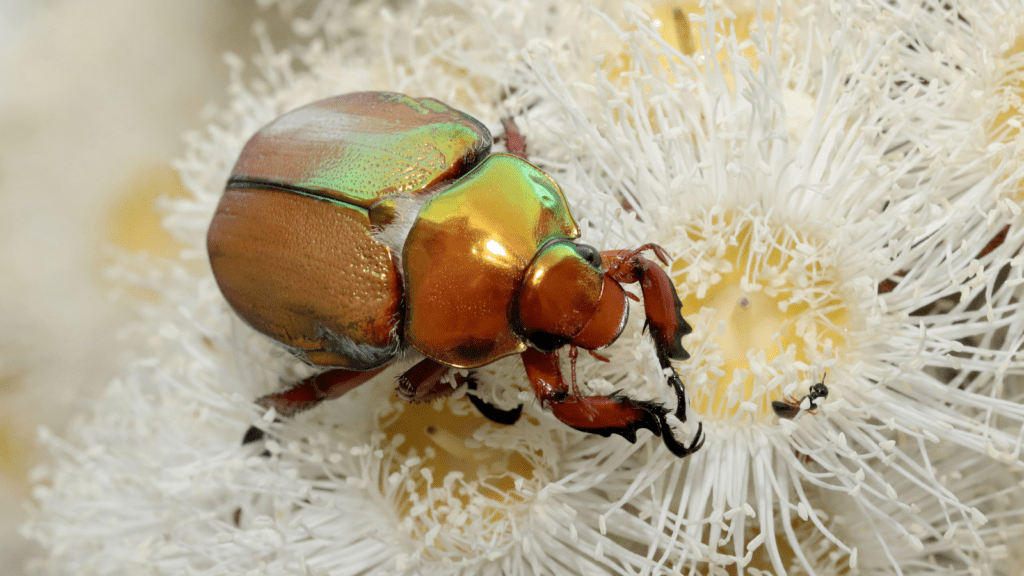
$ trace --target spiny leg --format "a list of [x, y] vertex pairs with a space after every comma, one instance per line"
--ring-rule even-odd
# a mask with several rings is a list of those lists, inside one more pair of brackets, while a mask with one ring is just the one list
[[[401, 399], [411, 402], [428, 401], [451, 394], [455, 389], [442, 379], [451, 367], [428, 358], [421, 361], [400, 376], [397, 392]], [[521, 415], [522, 405], [512, 410], [502, 410], [480, 399], [475, 393], [477, 382], [472, 376], [463, 376], [456, 371], [454, 378], [458, 385], [465, 384], [470, 391], [468, 395], [469, 400], [483, 416], [499, 424], [510, 425], [515, 423]]]
[[521, 416], [523, 405], [520, 404], [515, 408], [511, 410], [503, 410], [481, 399], [475, 392], [478, 386], [476, 379], [471, 375], [464, 377], [456, 373], [455, 377], [460, 383], [465, 382], [470, 392], [467, 396], [471, 402], [483, 416], [498, 424], [507, 425], [512, 425], [516, 423]]
[[[681, 314], [682, 304], [671, 280], [665, 271], [654, 262], [643, 257], [640, 253], [651, 249], [662, 264], [669, 266], [668, 254], [658, 244], [648, 243], [631, 250], [602, 252], [602, 265], [610, 277], [621, 283], [640, 283], [646, 315], [645, 327], [649, 329], [654, 342], [660, 366], [668, 372], [668, 381], [678, 398], [674, 415], [680, 422], [686, 422], [686, 408], [688, 404], [683, 383], [672, 366], [671, 360], [688, 360], [689, 354], [682, 345], [681, 338], [693, 331]], [[684, 456], [697, 450], [704, 444], [702, 423], [698, 422], [698, 430], [690, 446], [681, 446], [671, 434], [666, 434], [665, 441], [671, 451], [678, 456]]]
[[453, 387], [443, 380], [450, 368], [431, 359], [427, 358], [418, 363], [399, 376], [396, 392], [401, 399], [410, 402], [423, 402], [450, 395], [454, 391]]
[[654, 262], [641, 256], [642, 251], [651, 249], [663, 264], [668, 265], [668, 254], [657, 244], [646, 244], [632, 250], [602, 252], [602, 263], [608, 275], [620, 283], [630, 283], [639, 282], [642, 290], [646, 317], [645, 327], [649, 327], [661, 368], [669, 370], [669, 383], [676, 393], [677, 399], [676, 417], [682, 422], [686, 421], [685, 409], [687, 405], [684, 386], [671, 364], [671, 360], [684, 360], [689, 358], [689, 353], [682, 347], [681, 338], [693, 330], [681, 315], [682, 305], [673, 283], [665, 271]]
[[677, 456], [683, 457], [700, 448], [703, 442], [702, 426], [698, 427], [697, 435], [689, 446], [682, 445], [676, 440], [666, 419], [669, 411], [658, 403], [636, 400], [616, 393], [606, 396], [576, 396], [571, 394], [569, 385], [562, 376], [556, 352], [545, 353], [529, 347], [521, 356], [529, 379], [542, 406], [549, 408], [558, 419], [569, 426], [582, 431], [607, 437], [615, 433], [632, 442], [636, 442], [636, 431], [642, 428], [647, 429], [663, 439], [670, 451]]
[[508, 118], [502, 121], [505, 132], [505, 139], [506, 149], [508, 153], [527, 161], [527, 146], [526, 141], [513, 118]]
[[581, 396], [580, 392], [577, 385], [576, 372], [576, 367], [578, 355], [578, 350], [577, 346], [571, 345], [569, 348], [569, 354], [571, 370], [571, 389], [574, 396]]
[[[366, 371], [355, 371], [344, 369], [331, 369], [306, 378], [283, 390], [269, 394], [257, 399], [256, 403], [266, 409], [273, 408], [279, 417], [286, 418], [314, 407], [323, 401], [340, 397], [349, 391], [366, 382], [384, 370], [384, 367]], [[243, 445], [263, 439], [264, 431], [252, 425], [243, 437]]]
[[648, 249], [653, 250], [661, 262], [668, 266], [668, 256], [662, 248], [655, 244], [646, 244], [633, 250], [607, 251], [601, 253], [603, 266], [608, 276], [620, 283], [639, 283], [642, 291], [646, 316], [645, 326], [649, 327], [662, 367], [669, 367], [669, 360], [684, 360], [690, 357], [682, 345], [681, 338], [693, 330], [681, 315], [682, 304], [671, 280], [665, 271], [654, 262], [641, 256], [641, 252]]

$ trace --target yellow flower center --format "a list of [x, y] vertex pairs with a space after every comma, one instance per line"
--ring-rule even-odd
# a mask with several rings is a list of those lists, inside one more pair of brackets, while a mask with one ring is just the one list
[[160, 224], [161, 216], [156, 207], [156, 202], [162, 197], [177, 199], [186, 197], [187, 193], [176, 172], [169, 166], [153, 166], [137, 175], [117, 205], [113, 207], [108, 219], [107, 228], [107, 239], [119, 247], [131, 252], [145, 251], [161, 257], [174, 258], [183, 246], [172, 237]]
[[[653, 2], [647, 7], [646, 11], [663, 40], [684, 54], [690, 56], [702, 52], [701, 38], [707, 36], [706, 13], [698, 0], [686, 0], [684, 1], [663, 1]], [[756, 5], [752, 3], [748, 6], [736, 7], [729, 10], [718, 9], [715, 35], [724, 36], [734, 32], [738, 44], [747, 41], [758, 28], [758, 13]], [[611, 77], [616, 78], [631, 67], [631, 58], [624, 52], [606, 60], [606, 69]], [[740, 53], [756, 68], [758, 63], [756, 50], [753, 45], [748, 43]], [[719, 48], [716, 56], [719, 62], [726, 62], [730, 58], [725, 48]], [[661, 67], [667, 71], [671, 70], [669, 59], [660, 55], [657, 59]], [[761, 14], [766, 25], [773, 21], [773, 13], [766, 8]], [[731, 75], [726, 71], [727, 82], [733, 87]], [[674, 77], [669, 73], [669, 81], [675, 81]]]
[[[539, 454], [525, 447], [498, 448], [486, 441], [489, 436], [499, 437], [507, 429], [484, 418], [466, 398], [449, 399], [426, 403], [411, 404], [395, 399], [391, 403], [395, 410], [381, 417], [381, 429], [388, 438], [383, 445], [397, 444], [397, 457], [381, 476], [381, 491], [386, 494], [391, 493], [402, 526], [413, 538], [425, 543], [428, 551], [436, 547], [443, 555], [469, 553], [468, 544], [479, 539], [511, 534], [512, 526], [509, 517], [525, 499], [519, 493], [525, 482], [534, 491]], [[524, 417], [519, 424], [527, 424], [529, 417]], [[464, 549], [458, 542], [468, 543]]]
[[[1021, 125], [1024, 120], [1021, 110], [1024, 106], [1024, 36], [1018, 36], [1010, 49], [996, 60], [996, 82], [994, 90], [1001, 101], [999, 111], [993, 119], [985, 128], [989, 142], [995, 142], [1007, 144], [1020, 140]], [[1018, 202], [1024, 202], [1024, 180], [1011, 188], [1013, 196]], [[1018, 166], [1024, 162], [1024, 145], [1017, 145], [1011, 165]]]
[[833, 251], [814, 237], [763, 217], [732, 213], [713, 212], [704, 214], [703, 220], [688, 227], [688, 246], [672, 265], [672, 275], [682, 297], [683, 309], [696, 331], [687, 341], [701, 343], [684, 369], [690, 372], [691, 406], [706, 418], [732, 419], [737, 417], [769, 421], [774, 417], [772, 401], [798, 402], [814, 382], [823, 380], [823, 363], [838, 358], [844, 347], [850, 319], [845, 291], [835, 268]]
[[[176, 171], [169, 164], [147, 167], [134, 176], [128, 188], [116, 205], [112, 206], [107, 217], [104, 241], [128, 252], [137, 253], [143, 252], [161, 258], [176, 259], [185, 246], [174, 238], [161, 224], [162, 216], [156, 205], [161, 198], [176, 200], [186, 198], [188, 194]], [[115, 280], [117, 287], [139, 300], [156, 301], [159, 297], [157, 293], [138, 284], [124, 280]], [[98, 259], [96, 269], [98, 273], [109, 269], [114, 262], [104, 250], [96, 250], [104, 255]], [[197, 260], [184, 263], [197, 273], [206, 266]]]

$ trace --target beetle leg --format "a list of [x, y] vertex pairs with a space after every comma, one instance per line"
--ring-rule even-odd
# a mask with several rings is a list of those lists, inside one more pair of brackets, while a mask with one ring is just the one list
[[279, 416], [288, 417], [316, 406], [322, 401], [337, 398], [369, 380], [384, 370], [384, 366], [368, 371], [355, 371], [344, 369], [333, 369], [313, 375], [300, 381], [287, 389], [266, 395], [258, 399], [256, 403], [265, 408], [274, 408]]
[[450, 394], [454, 391], [453, 387], [443, 380], [450, 367], [428, 358], [421, 361], [399, 376], [396, 392], [401, 399], [410, 402], [417, 402], [430, 401]]
[[505, 132], [505, 142], [508, 153], [527, 161], [527, 144], [514, 119], [510, 118], [503, 119], [503, 125]]
[[[689, 445], [683, 445], [677, 441], [667, 419], [671, 413], [659, 403], [637, 400], [616, 393], [606, 396], [573, 396], [561, 372], [557, 356], [554, 352], [545, 353], [529, 347], [521, 356], [529, 379], [542, 406], [549, 408], [554, 415], [565, 424], [578, 430], [607, 437], [615, 433], [632, 442], [636, 442], [636, 431], [644, 428], [661, 437], [671, 452], [677, 456], [683, 457], [699, 449], [703, 443], [702, 424], [698, 424], [697, 434]], [[685, 411], [685, 404], [677, 409], [677, 413]]]
[[581, 396], [580, 392], [577, 385], [576, 374], [576, 366], [578, 355], [578, 347], [572, 344], [569, 348], [569, 354], [571, 369], [571, 386], [573, 395], [577, 397]]
[[646, 314], [646, 322], [656, 346], [659, 359], [663, 367], [669, 367], [669, 359], [684, 360], [690, 357], [681, 344], [681, 337], [692, 332], [691, 326], [681, 317], [682, 304], [671, 280], [665, 271], [654, 262], [643, 257], [639, 254], [646, 249], [653, 250], [660, 261], [667, 265], [669, 255], [657, 244], [646, 244], [632, 250], [602, 252], [602, 264], [608, 276], [620, 283], [640, 283]]
[[[419, 362], [400, 376], [396, 392], [401, 399], [410, 402], [430, 401], [451, 394], [455, 389], [442, 379], [450, 367], [428, 358]], [[502, 410], [477, 397], [474, 393], [467, 394], [470, 401], [483, 416], [499, 424], [510, 425], [515, 423], [521, 415], [522, 405], [512, 410]], [[478, 384], [472, 376], [463, 376], [457, 372], [453, 376], [458, 385], [465, 384], [470, 391], [476, 391]]]
[[[273, 408], [279, 417], [286, 418], [314, 407], [323, 401], [340, 397], [349, 391], [366, 382], [384, 370], [386, 366], [367, 371], [355, 371], [344, 369], [331, 369], [306, 378], [286, 389], [263, 396], [256, 400], [257, 404], [266, 409]], [[247, 444], [263, 439], [264, 432], [255, 426], [251, 426], [244, 435], [242, 443]]]
[[456, 373], [455, 377], [460, 385], [464, 383], [471, 392], [467, 395], [470, 401], [483, 416], [496, 423], [506, 425], [511, 425], [516, 423], [521, 415], [522, 409], [522, 404], [511, 410], [503, 410], [483, 400], [474, 393], [478, 387], [478, 383], [472, 375], [466, 376]]
[[[686, 360], [690, 354], [682, 347], [681, 338], [693, 330], [681, 315], [682, 304], [671, 280], [665, 271], [654, 262], [640, 255], [645, 250], [652, 250], [662, 264], [668, 266], [668, 254], [658, 244], [648, 243], [632, 250], [602, 252], [602, 264], [608, 276], [619, 283], [630, 283], [639, 282], [642, 291], [646, 316], [644, 328], [649, 328], [661, 367], [669, 370], [668, 381], [677, 395], [677, 407], [674, 416], [682, 422], [686, 422], [686, 408], [688, 404], [683, 383], [671, 364], [671, 360]], [[687, 454], [702, 446], [702, 424], [698, 422], [698, 433], [690, 447], [676, 446], [681, 450], [685, 449]]]

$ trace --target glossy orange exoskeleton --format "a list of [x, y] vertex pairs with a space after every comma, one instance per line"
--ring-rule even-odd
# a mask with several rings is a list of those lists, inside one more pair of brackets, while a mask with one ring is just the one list
[[[416, 352], [425, 358], [399, 376], [398, 395], [408, 400], [427, 400], [453, 391], [443, 380], [451, 368], [473, 369], [513, 354], [520, 355], [536, 396], [560, 421], [579, 430], [606, 436], [615, 433], [633, 442], [640, 427], [662, 437], [672, 453], [683, 457], [703, 445], [702, 427], [688, 445], [676, 440], [670, 419], [686, 420], [685, 389], [669, 361], [689, 358], [680, 341], [691, 329], [680, 314], [681, 304], [667, 273], [640, 253], [650, 249], [667, 265], [665, 251], [652, 243], [630, 250], [602, 252], [574, 241], [580, 234], [560, 187], [546, 174], [517, 155], [490, 152], [491, 134], [480, 122], [431, 98], [417, 99], [394, 93], [364, 92], [330, 98], [289, 112], [264, 127], [248, 142], [234, 168], [208, 232], [208, 250], [215, 279], [230, 305], [250, 326], [272, 338], [307, 363], [326, 370], [257, 401], [285, 417], [341, 395], [375, 376], [396, 360]], [[629, 308], [621, 283], [640, 283], [650, 333], [677, 399], [675, 410], [622, 395], [582, 396], [560, 373], [559, 348], [597, 350], [614, 342], [624, 328]], [[469, 394], [474, 404], [495, 421], [512, 423], [520, 410], [502, 411]], [[456, 375], [456, 380], [475, 390], [474, 380]], [[245, 439], [256, 440], [263, 433], [253, 428]]]

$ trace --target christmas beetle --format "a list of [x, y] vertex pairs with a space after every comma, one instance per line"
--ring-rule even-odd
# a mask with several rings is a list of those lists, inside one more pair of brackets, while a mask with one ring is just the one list
[[[490, 152], [492, 136], [479, 121], [436, 100], [381, 92], [364, 92], [338, 96], [307, 105], [275, 119], [249, 140], [233, 169], [209, 229], [207, 241], [212, 270], [225, 299], [246, 323], [273, 339], [307, 363], [326, 370], [256, 401], [284, 418], [344, 393], [367, 381], [413, 350], [425, 358], [399, 376], [398, 394], [408, 401], [427, 400], [452, 391], [444, 376], [453, 368], [474, 369], [513, 354], [520, 355], [536, 397], [562, 422], [579, 430], [602, 435], [619, 434], [634, 443], [639, 428], [651, 429], [680, 458], [702, 447], [702, 426], [688, 445], [678, 442], [669, 424], [673, 417], [685, 422], [685, 390], [669, 361], [689, 358], [679, 339], [692, 330], [681, 316], [681, 303], [666, 272], [640, 253], [650, 249], [667, 265], [667, 254], [657, 245], [603, 252], [574, 241], [581, 235], [560, 188], [551, 177], [517, 155]], [[629, 308], [621, 283], [639, 283], [657, 356], [678, 399], [675, 410], [622, 395], [584, 396], [562, 376], [558, 353], [561, 348], [596, 350], [613, 343], [624, 328]], [[469, 395], [485, 415], [505, 424], [515, 422], [520, 410], [501, 411]], [[257, 440], [263, 433], [253, 428], [244, 440]], [[471, 375], [456, 380], [476, 387]]]

